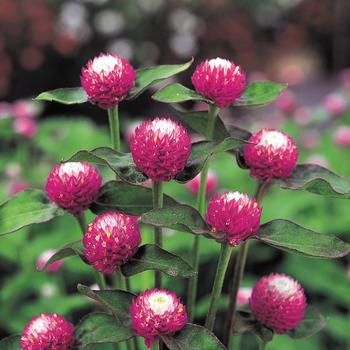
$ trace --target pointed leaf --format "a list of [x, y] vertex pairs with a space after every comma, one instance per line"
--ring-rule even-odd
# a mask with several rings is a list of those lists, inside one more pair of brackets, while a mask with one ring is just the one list
[[276, 100], [280, 94], [287, 86], [287, 84], [276, 83], [272, 82], [256, 82], [248, 84], [248, 85], [240, 98], [236, 99], [232, 105], [238, 107], [254, 107], [263, 106], [268, 104]]
[[225, 350], [224, 346], [217, 338], [214, 334], [207, 329], [201, 326], [193, 324], [187, 324], [184, 329], [172, 336], [160, 336], [168, 348], [171, 350]]
[[76, 87], [72, 88], [62, 88], [44, 92], [38, 95], [34, 100], [41, 100], [46, 101], [55, 102], [67, 105], [76, 104], [80, 104], [84, 103], [88, 101], [88, 97], [84, 89], [80, 87]]
[[154, 270], [163, 272], [172, 277], [181, 277], [188, 278], [196, 275], [196, 271], [186, 262], [182, 258], [163, 249], [156, 245], [151, 244], [147, 244], [140, 247], [135, 255], [125, 264], [121, 266], [122, 271], [125, 276], [130, 276], [149, 270]]
[[[98, 197], [90, 209], [96, 214], [99, 214], [110, 210], [117, 211], [121, 211], [129, 214], [138, 216], [153, 209], [152, 200], [152, 189], [139, 185], [133, 185], [119, 181], [111, 181], [107, 183], [100, 189]], [[164, 195], [164, 206], [170, 206], [179, 204], [176, 200], [167, 195]]]
[[209, 103], [211, 101], [200, 95], [195, 92], [195, 91], [188, 88], [178, 83], [172, 83], [159, 90], [153, 95], [152, 94], [152, 99], [157, 100], [155, 101], [166, 103], [180, 103], [188, 101], [203, 101]]
[[63, 247], [50, 257], [50, 258], [46, 263], [42, 270], [46, 270], [50, 265], [59, 260], [65, 259], [65, 258], [73, 256], [80, 256], [82, 260], [86, 263], [83, 251], [84, 248], [81, 240], [79, 240], [68, 244]]
[[123, 326], [117, 323], [115, 318], [113, 316], [103, 313], [91, 313], [84, 317], [75, 328], [75, 334], [77, 341], [78, 349], [84, 350], [93, 349], [96, 344], [111, 343], [117, 343], [125, 341], [133, 337], [135, 332], [129, 327]]
[[287, 333], [291, 338], [297, 339], [306, 338], [312, 336], [322, 330], [326, 325], [326, 320], [318, 310], [312, 307], [307, 307], [305, 315], [301, 322], [296, 328], [292, 330]]
[[332, 197], [350, 199], [350, 180], [337, 175], [329, 170], [320, 166], [312, 164], [301, 164], [296, 167], [290, 177], [286, 179], [276, 181], [283, 189], [300, 190], [305, 190], [315, 194]]
[[95, 149], [91, 151], [83, 150], [79, 151], [71, 157], [68, 161], [84, 161], [104, 165], [109, 167], [122, 179], [127, 182], [132, 183], [141, 183], [147, 180], [147, 178], [136, 166], [133, 161], [132, 157], [130, 153], [125, 153], [117, 152], [111, 148], [105, 147], [101, 147]]
[[21, 349], [20, 344], [20, 335], [13, 335], [8, 337], [7, 337], [0, 340], [0, 349], [3, 350], [19, 350]]
[[138, 96], [148, 88], [169, 78], [188, 69], [191, 65], [193, 61], [193, 57], [191, 60], [183, 64], [177, 65], [161, 65], [149, 68], [143, 68], [137, 70], [136, 80], [134, 88], [132, 88], [128, 95], [127, 99], [133, 99]]
[[0, 206], [0, 236], [16, 231], [28, 225], [41, 223], [49, 221], [55, 217], [63, 215], [64, 211], [48, 199], [46, 195], [43, 191], [35, 189], [29, 189], [16, 194]]
[[133, 294], [125, 291], [119, 290], [100, 290], [92, 291], [89, 287], [79, 284], [78, 284], [77, 288], [80, 293], [86, 296], [95, 300], [103, 305], [109, 309], [113, 314], [117, 321], [121, 324], [125, 326], [130, 326], [131, 318], [129, 310], [131, 306], [132, 301], [136, 296]]
[[261, 241], [269, 245], [286, 251], [311, 257], [324, 258], [338, 258], [347, 255], [350, 251], [349, 244], [341, 240], [333, 235], [318, 233], [300, 226], [288, 220], [274, 220], [262, 225], [257, 235], [251, 237]]

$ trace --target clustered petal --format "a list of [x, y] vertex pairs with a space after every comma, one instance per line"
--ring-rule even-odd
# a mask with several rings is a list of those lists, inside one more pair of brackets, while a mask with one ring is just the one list
[[73, 345], [74, 339], [74, 326], [60, 315], [43, 313], [43, 314], [33, 318], [25, 327], [21, 336], [20, 343], [21, 349], [26, 350], [68, 350]]
[[290, 136], [283, 132], [273, 129], [261, 129], [260, 131], [252, 135], [249, 139], [249, 143], [244, 146], [244, 158], [247, 165], [250, 169], [251, 176], [259, 180], [266, 180], [274, 178], [288, 178], [292, 173], [296, 165], [298, 157], [298, 150], [295, 141]]
[[120, 212], [106, 212], [98, 216], [88, 227], [87, 231], [84, 235], [83, 240], [83, 244], [85, 248], [84, 254], [89, 263], [97, 270], [108, 275], [112, 273], [135, 254], [141, 242], [140, 232], [136, 222], [137, 217], [124, 214]]
[[166, 290], [152, 289], [154, 290], [147, 290], [139, 294], [133, 301], [130, 311], [132, 319], [131, 327], [135, 330], [137, 335], [144, 337], [145, 344], [149, 349], [161, 334], [173, 334], [178, 331], [179, 331], [187, 324], [187, 313], [185, 307], [174, 293]]
[[215, 103], [219, 107], [226, 107], [228, 106], [241, 96], [246, 86], [246, 76], [242, 69], [231, 61], [225, 59], [217, 58], [216, 59], [206, 60], [198, 65], [192, 77], [192, 82], [195, 88], [196, 92], [206, 97]]
[[252, 293], [250, 300], [250, 307], [257, 320], [278, 334], [282, 334], [296, 327], [304, 317], [307, 304], [305, 294], [303, 289], [297, 281], [284, 274], [271, 274], [261, 278], [254, 287]]
[[96, 198], [102, 183], [102, 177], [98, 171], [88, 163], [80, 162], [65, 162], [67, 163], [57, 164], [56, 166], [49, 175], [45, 187], [49, 198], [58, 205], [74, 215], [79, 215], [84, 210], [88, 208]]
[[100, 108], [107, 109], [116, 105], [125, 99], [129, 90], [134, 86], [136, 75], [135, 70], [125, 58], [112, 54], [105, 54], [103, 53], [93, 59], [88, 61], [87, 65], [82, 69], [81, 78], [81, 84], [87, 94], [90, 101], [97, 104]]
[[149, 120], [143, 123], [136, 128], [130, 140], [130, 147], [133, 159], [137, 167], [143, 172], [152, 180], [156, 182], [160, 182], [169, 181], [175, 177], [177, 173], [183, 170], [190, 155], [191, 149], [191, 142], [189, 136], [184, 127], [172, 120], [167, 118], [156, 118], [153, 120]]
[[238, 192], [224, 192], [226, 193], [216, 195], [210, 200], [206, 216], [207, 222], [211, 225], [213, 230], [217, 232], [221, 232], [226, 234], [226, 239], [231, 246], [236, 246], [246, 239], [250, 236], [258, 232], [260, 225], [260, 220], [262, 209], [254, 198], [249, 198], [247, 194], [243, 194]]

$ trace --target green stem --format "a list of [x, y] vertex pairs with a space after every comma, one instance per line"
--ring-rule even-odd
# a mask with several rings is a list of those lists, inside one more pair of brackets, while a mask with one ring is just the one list
[[159, 342], [157, 339], [154, 344], [152, 346], [151, 350], [159, 350], [160, 349], [159, 346]]
[[96, 281], [100, 289], [101, 290], [107, 289], [106, 288], [106, 284], [105, 279], [103, 274], [94, 269], [94, 273]]
[[[152, 184], [153, 200], [153, 207], [154, 209], [163, 207], [163, 184], [161, 183], [153, 182]], [[155, 243], [156, 244], [160, 247], [162, 247], [162, 229], [159, 227], [155, 227], [154, 229]], [[155, 287], [159, 289], [160, 287], [161, 289], [161, 275], [160, 271], [156, 271], [155, 274]]]
[[118, 105], [115, 105], [117, 106], [108, 109], [108, 116], [109, 120], [110, 132], [112, 144], [113, 149], [119, 152], [120, 150], [120, 131], [119, 120]]
[[269, 343], [268, 341], [261, 341], [260, 343], [259, 350], [267, 350]]
[[[233, 338], [233, 332], [236, 320], [237, 296], [241, 281], [243, 277], [245, 268], [248, 251], [248, 241], [244, 241], [241, 245], [239, 252], [237, 256], [234, 271], [231, 290], [230, 295], [230, 300], [226, 320], [225, 325], [224, 340], [224, 344], [228, 344], [228, 349], [230, 349], [232, 344]], [[258, 182], [256, 191], [254, 197], [260, 204], [263, 198], [271, 184], [271, 182], [267, 181], [265, 182]]]
[[223, 242], [221, 246], [221, 250], [219, 259], [217, 267], [217, 270], [212, 291], [211, 300], [205, 324], [205, 327], [211, 331], [213, 330], [215, 321], [218, 304], [222, 289], [225, 275], [230, 258], [231, 257], [232, 247], [227, 244], [227, 242]]
[[79, 224], [79, 226], [83, 235], [85, 234], [87, 227], [87, 225], [85, 217], [84, 212], [82, 212], [76, 216], [76, 218]]
[[240, 336], [234, 336], [232, 341], [230, 343], [230, 347], [227, 348], [227, 350], [240, 350], [242, 339], [242, 337]]
[[[198, 284], [199, 253], [200, 241], [200, 237], [198, 234], [194, 239], [192, 250], [192, 265], [197, 274], [189, 280], [187, 294], [187, 309], [189, 320], [189, 322], [192, 322], [194, 318], [194, 311], [196, 298], [197, 294]], [[197, 197], [197, 205], [199, 212], [203, 215], [205, 211], [206, 201], [206, 185], [209, 167], [209, 162], [206, 162], [201, 172], [200, 182], [200, 186], [199, 191]], [[213, 105], [209, 105], [208, 110], [208, 120], [206, 134], [206, 139], [210, 141], [213, 137], [216, 118], [219, 112], [219, 108]]]

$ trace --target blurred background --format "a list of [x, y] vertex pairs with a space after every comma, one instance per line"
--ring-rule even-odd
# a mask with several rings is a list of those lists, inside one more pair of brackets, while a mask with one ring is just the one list
[[[129, 59], [135, 68], [154, 65], [185, 62], [193, 56], [197, 65], [203, 58], [224, 57], [240, 64], [247, 73], [249, 81], [268, 80], [289, 83], [289, 88], [274, 104], [264, 108], [249, 110], [225, 109], [221, 115], [228, 125], [236, 125], [255, 131], [264, 126], [279, 128], [291, 134], [300, 146], [300, 161], [320, 164], [350, 179], [350, 55], [350, 4], [349, 0], [139, 0], [0, 0], [0, 195], [1, 201], [27, 187], [42, 188], [52, 165], [80, 150], [109, 145], [106, 113], [89, 104], [70, 106], [34, 103], [31, 99], [41, 92], [56, 88], [80, 85], [80, 71], [89, 59], [102, 52], [114, 52]], [[12, 333], [19, 333], [30, 318], [41, 312], [58, 312], [76, 323], [81, 316], [97, 307], [75, 291], [78, 282], [90, 285], [94, 283], [89, 267], [76, 258], [67, 259], [56, 273], [38, 272], [36, 268], [40, 255], [49, 249], [56, 249], [80, 237], [79, 227], [68, 214], [47, 224], [26, 228], [12, 235], [1, 237], [0, 252], [0, 338]], [[318, 307], [327, 318], [327, 327], [323, 332], [309, 339], [294, 341], [285, 336], [276, 336], [270, 350], [292, 350], [297, 349], [318, 350], [350, 348], [350, 271], [347, 258], [335, 261], [309, 259], [275, 250], [259, 243], [251, 244], [244, 286], [251, 287], [261, 275], [273, 272], [284, 272], [299, 280], [305, 288], [309, 302]], [[273, 187], [264, 202], [263, 221], [279, 218], [290, 219], [309, 229], [340, 235], [344, 240], [350, 241], [350, 205], [348, 201], [319, 197], [309, 193], [286, 191]], [[149, 91], [131, 103], [127, 101], [121, 105], [121, 121], [124, 132], [124, 150], [128, 149], [128, 135], [137, 122], [156, 115], [174, 115], [167, 107], [151, 100]], [[202, 324], [206, 313], [220, 245], [203, 238], [201, 246], [199, 302], [196, 321]], [[217, 190], [235, 190], [253, 193], [254, 185], [247, 172], [238, 168], [232, 156], [226, 154], [216, 157], [211, 168], [218, 180]], [[166, 231], [165, 246], [190, 261], [191, 237], [185, 234]], [[185, 203], [195, 203], [195, 197], [187, 187], [169, 182], [165, 191]], [[152, 286], [152, 274], [144, 273], [131, 279], [134, 290], [140, 290]], [[225, 284], [216, 333], [221, 331], [228, 298], [229, 273]], [[185, 297], [186, 281], [165, 279], [167, 287]], [[192, 89], [190, 81], [194, 66], [175, 78]], [[243, 341], [244, 349], [256, 349], [255, 336], [245, 335]], [[152, 233], [143, 227], [143, 243], [151, 241]], [[113, 174], [101, 168], [106, 182]], [[188, 108], [201, 110], [204, 106], [188, 104]]]

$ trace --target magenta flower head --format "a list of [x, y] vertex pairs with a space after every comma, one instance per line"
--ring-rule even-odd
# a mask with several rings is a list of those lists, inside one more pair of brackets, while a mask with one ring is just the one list
[[74, 339], [74, 326], [60, 315], [43, 313], [43, 314], [33, 318], [25, 327], [21, 336], [20, 343], [21, 350], [42, 350], [46, 349], [55, 350], [68, 350], [73, 345]]
[[97, 216], [93, 222], [88, 227], [87, 231], [84, 235], [83, 240], [83, 244], [85, 248], [84, 254], [89, 263], [97, 270], [106, 274], [110, 274], [116, 271], [117, 267], [124, 263], [135, 254], [141, 242], [140, 232], [136, 222], [138, 217], [130, 216], [120, 212], [107, 212]]
[[[41, 254], [38, 259], [37, 264], [39, 270], [43, 270], [46, 264], [49, 260], [57, 251], [58, 250], [52, 249], [48, 249]], [[55, 272], [59, 270], [63, 263], [63, 260], [57, 260], [48, 266], [47, 269], [48, 272]]]
[[175, 177], [177, 173], [183, 170], [190, 155], [191, 149], [191, 143], [190, 138], [184, 127], [172, 120], [167, 118], [156, 118], [153, 120], [149, 120], [139, 125], [135, 130], [130, 140], [130, 147], [133, 159], [137, 167], [151, 179], [155, 182], [162, 182], [169, 181]]
[[58, 205], [74, 215], [79, 215], [84, 210], [88, 208], [96, 198], [102, 183], [102, 178], [99, 172], [92, 166], [88, 163], [82, 162], [68, 162], [59, 164], [51, 171], [48, 177], [45, 188], [50, 199]]
[[125, 99], [129, 90], [134, 86], [136, 75], [136, 73], [134, 69], [126, 59], [113, 54], [105, 54], [103, 53], [93, 59], [88, 61], [87, 65], [82, 69], [81, 78], [81, 85], [86, 92], [90, 101], [97, 104], [100, 108], [107, 109], [113, 107]]
[[252, 294], [249, 302], [251, 309], [257, 320], [278, 334], [283, 334], [296, 327], [304, 317], [307, 304], [306, 297], [303, 289], [297, 281], [284, 274], [270, 274], [270, 275], [262, 277], [253, 288]]
[[192, 82], [195, 88], [196, 92], [211, 100], [219, 107], [227, 107], [241, 96], [246, 86], [246, 76], [242, 69], [231, 61], [219, 58], [207, 60], [198, 65], [192, 77]]
[[252, 288], [248, 287], [240, 287], [238, 291], [236, 301], [237, 305], [244, 305], [248, 304], [252, 293]]
[[274, 129], [261, 129], [260, 131], [250, 137], [248, 141], [252, 143], [244, 145], [244, 158], [247, 165], [250, 169], [250, 175], [256, 179], [261, 180], [267, 180], [273, 178], [288, 178], [292, 173], [296, 165], [298, 157], [298, 150], [295, 141], [287, 134]]
[[147, 290], [139, 294], [133, 301], [130, 311], [132, 319], [131, 326], [136, 332], [136, 335], [144, 337], [144, 341], [147, 348], [150, 348], [159, 336], [163, 334], [173, 334], [185, 327], [188, 318], [185, 306], [184, 306], [176, 295], [170, 291], [154, 289], [152, 290]]
[[225, 233], [225, 238], [231, 246], [236, 246], [248, 238], [248, 237], [257, 233], [260, 226], [260, 220], [262, 209], [254, 198], [249, 198], [247, 194], [243, 194], [238, 192], [224, 192], [226, 193], [216, 195], [210, 200], [206, 216], [207, 221], [215, 232]]
[[333, 134], [333, 140], [336, 145], [340, 147], [349, 147], [350, 145], [350, 127], [345, 125], [343, 126], [341, 126], [336, 129]]
[[[215, 191], [218, 185], [218, 178], [216, 174], [213, 171], [209, 170], [206, 183], [206, 195], [207, 197]], [[199, 191], [200, 187], [201, 178], [201, 174], [198, 174], [197, 176], [190, 181], [186, 183], [186, 186], [190, 192], [194, 195], [197, 195]]]

